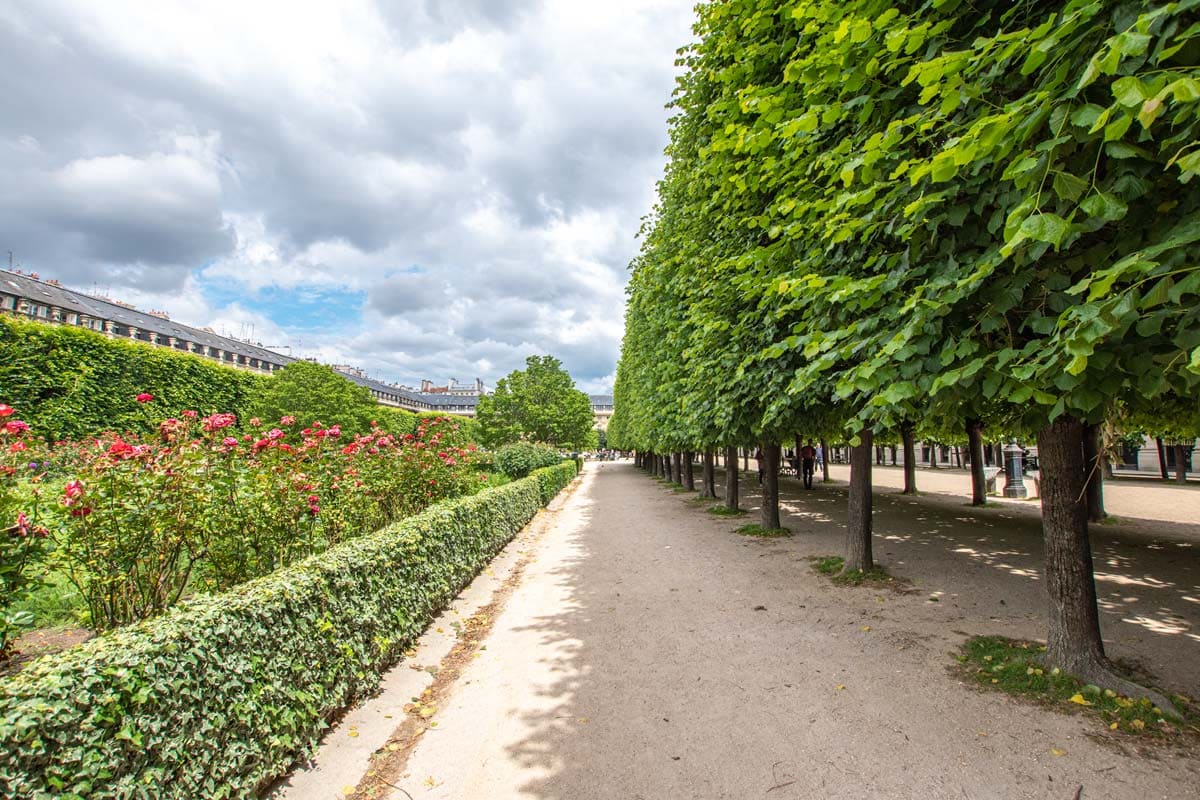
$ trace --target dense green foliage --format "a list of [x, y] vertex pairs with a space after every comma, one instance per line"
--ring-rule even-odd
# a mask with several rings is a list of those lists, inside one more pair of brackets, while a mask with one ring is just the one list
[[530, 442], [516, 442], [499, 448], [493, 455], [494, 465], [508, 476], [515, 479], [524, 477], [534, 470], [554, 464], [560, 460], [557, 449], [545, 444]]
[[54, 440], [94, 435], [104, 431], [150, 431], [156, 419], [132, 399], [141, 392], [153, 393], [162, 408], [194, 409], [202, 413], [229, 412], [244, 416], [256, 395], [271, 378], [216, 364], [199, 356], [134, 342], [117, 340], [83, 328], [0, 319], [0, 401], [22, 410], [23, 419], [42, 435]]
[[700, 6], [699, 42], [684, 54], [689, 69], [679, 84], [668, 167], [634, 272], [611, 437], [622, 446], [672, 450], [811, 429], [813, 412], [834, 409], [836, 427], [888, 429], [918, 414], [957, 430], [963, 417], [985, 415], [1002, 427], [1033, 431], [1064, 414], [1099, 422], [1116, 402], [1186, 397], [1194, 409], [1200, 370], [1200, 270], [1197, 265], [1200, 199], [1189, 183], [1200, 164], [1198, 30], [1190, 19], [1193, 3], [1025, 2], [979, 7], [951, 0], [898, 8], [888, 2], [773, 2], [741, 0]]
[[588, 445], [593, 425], [593, 416], [589, 396], [575, 388], [574, 382], [558, 360], [551, 356], [531, 356], [526, 359], [526, 369], [514, 371], [499, 381], [494, 394], [480, 398], [476, 412], [483, 443], [491, 448], [518, 441], [544, 442], [565, 449], [582, 449]]
[[123, 629], [42, 661], [0, 685], [0, 795], [29, 798], [238, 798], [251, 796], [312, 749], [331, 716], [378, 686], [380, 672], [395, 662], [432, 617], [575, 475], [575, 462], [564, 462], [517, 482], [433, 507], [421, 514], [220, 595], [193, 600], [152, 621]]
[[268, 420], [275, 420], [286, 415], [294, 415], [303, 426], [319, 422], [328, 425], [338, 425], [349, 432], [358, 433], [366, 431], [377, 418], [379, 406], [369, 390], [352, 382], [328, 366], [301, 360], [290, 363], [272, 377], [255, 399], [251, 408], [253, 416]]

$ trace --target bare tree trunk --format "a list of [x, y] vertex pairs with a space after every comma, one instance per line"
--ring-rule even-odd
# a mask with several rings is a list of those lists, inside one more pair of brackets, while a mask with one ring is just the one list
[[860, 434], [860, 444], [851, 447], [850, 455], [851, 463], [850, 487], [848, 501], [848, 525], [844, 566], [843, 571], [866, 571], [873, 568], [872, 539], [872, 430], [866, 427]]
[[672, 454], [672, 474], [671, 478], [674, 483], [678, 484], [682, 484], [682, 454], [677, 451]]
[[714, 452], [710, 450], [706, 450], [703, 454], [703, 467], [702, 478], [701, 497], [706, 498], [715, 498], [715, 456]]
[[830, 453], [825, 439], [821, 439], [820, 444], [822, 451], [822, 481], [826, 483], [830, 482], [829, 465]]
[[693, 465], [694, 453], [690, 451], [685, 451], [683, 455], [683, 485], [689, 491], [695, 491], [694, 470]]
[[1107, 516], [1104, 506], [1102, 451], [1102, 425], [1086, 424], [1083, 427], [1083, 443], [1084, 465], [1086, 473], [1086, 495], [1087, 517], [1090, 522], [1100, 522]]
[[744, 447], [742, 455], [743, 463], [742, 470], [748, 472], [749, 470], [749, 449]]
[[778, 483], [781, 445], [777, 444], [762, 443], [761, 448], [763, 455], [763, 494], [761, 511], [762, 519], [761, 524], [763, 528], [772, 529], [781, 527], [779, 507], [779, 488]]
[[917, 494], [915, 473], [916, 461], [914, 431], [912, 424], [905, 424], [901, 426], [901, 431], [904, 459], [904, 485], [903, 494]]
[[727, 447], [725, 453], [726, 468], [725, 489], [725, 506], [731, 510], [737, 510], [739, 506], [739, 479], [737, 465], [737, 447]]
[[1169, 480], [1169, 477], [1164, 443], [1161, 437], [1157, 437], [1155, 439], [1157, 447], [1161, 476], [1164, 481]]
[[1083, 426], [1077, 419], [1062, 415], [1053, 423], [1043, 428], [1038, 435], [1039, 458], [1042, 465], [1040, 487], [1043, 523], [1046, 581], [1050, 604], [1047, 662], [1073, 674], [1082, 675], [1102, 668], [1105, 658], [1099, 623], [1092, 557], [1088, 536], [1086, 506], [1082, 501], [1086, 476], [1083, 454]]
[[890, 447], [891, 463], [892, 467], [897, 465], [897, 446], [893, 443]]
[[1176, 483], [1185, 485], [1187, 468], [1186, 461], [1186, 450], [1183, 444], [1174, 444], [1175, 452], [1175, 463]]
[[968, 440], [972, 487], [972, 506], [982, 506], [986, 504], [986, 479], [984, 471], [982, 434], [983, 424], [981, 420], [975, 419], [968, 419], [966, 423], [966, 429]]

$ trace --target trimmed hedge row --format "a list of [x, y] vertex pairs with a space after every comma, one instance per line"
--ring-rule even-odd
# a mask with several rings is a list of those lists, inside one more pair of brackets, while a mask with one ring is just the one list
[[53, 440], [89, 436], [105, 430], [151, 430], [151, 412], [133, 401], [138, 392], [155, 394], [157, 407], [177, 412], [185, 407], [205, 412], [232, 412], [242, 418], [269, 378], [181, 351], [154, 347], [145, 343], [110, 338], [85, 328], [14, 320], [0, 317], [0, 400], [18, 409], [37, 434]]
[[117, 631], [38, 662], [0, 686], [0, 796], [44, 798], [236, 798], [251, 796], [311, 752], [329, 718], [378, 687], [380, 673], [396, 661], [426, 625], [535, 514], [576, 475], [576, 463], [568, 461], [474, 496], [451, 501], [221, 595], [192, 600], [154, 620]]

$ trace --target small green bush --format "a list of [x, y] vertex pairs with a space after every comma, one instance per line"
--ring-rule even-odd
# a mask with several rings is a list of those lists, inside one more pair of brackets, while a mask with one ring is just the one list
[[0, 685], [0, 796], [30, 798], [241, 798], [254, 796], [268, 783], [311, 752], [328, 721], [353, 702], [377, 689], [381, 672], [395, 662], [432, 618], [575, 474], [575, 462], [568, 461], [523, 480], [430, 507], [427, 511], [220, 595], [197, 598], [147, 622], [127, 627], [36, 663]]
[[560, 461], [560, 457], [555, 449], [549, 445], [529, 442], [518, 442], [500, 447], [493, 456], [494, 463], [501, 471], [515, 479], [524, 477], [537, 469], [554, 465]]

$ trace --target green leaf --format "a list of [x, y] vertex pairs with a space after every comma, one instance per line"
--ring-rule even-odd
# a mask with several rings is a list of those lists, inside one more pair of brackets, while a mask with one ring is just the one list
[[1063, 172], [1057, 172], [1054, 177], [1052, 186], [1057, 196], [1061, 199], [1068, 202], [1074, 202], [1088, 189], [1088, 182], [1074, 175]]
[[1116, 221], [1124, 217], [1128, 211], [1128, 207], [1121, 199], [1110, 193], [1102, 192], [1097, 192], [1084, 199], [1080, 204], [1080, 208], [1091, 217], [1098, 218], [1108, 222]]
[[1145, 85], [1139, 78], [1127, 76], [1114, 81], [1112, 88], [1112, 93], [1117, 102], [1126, 107], [1138, 107], [1150, 96]]
[[1032, 240], [1044, 242], [1052, 245], [1057, 249], [1061, 244], [1070, 231], [1070, 223], [1059, 215], [1051, 213], [1035, 213], [1024, 221], [1020, 227], [1020, 233]]

